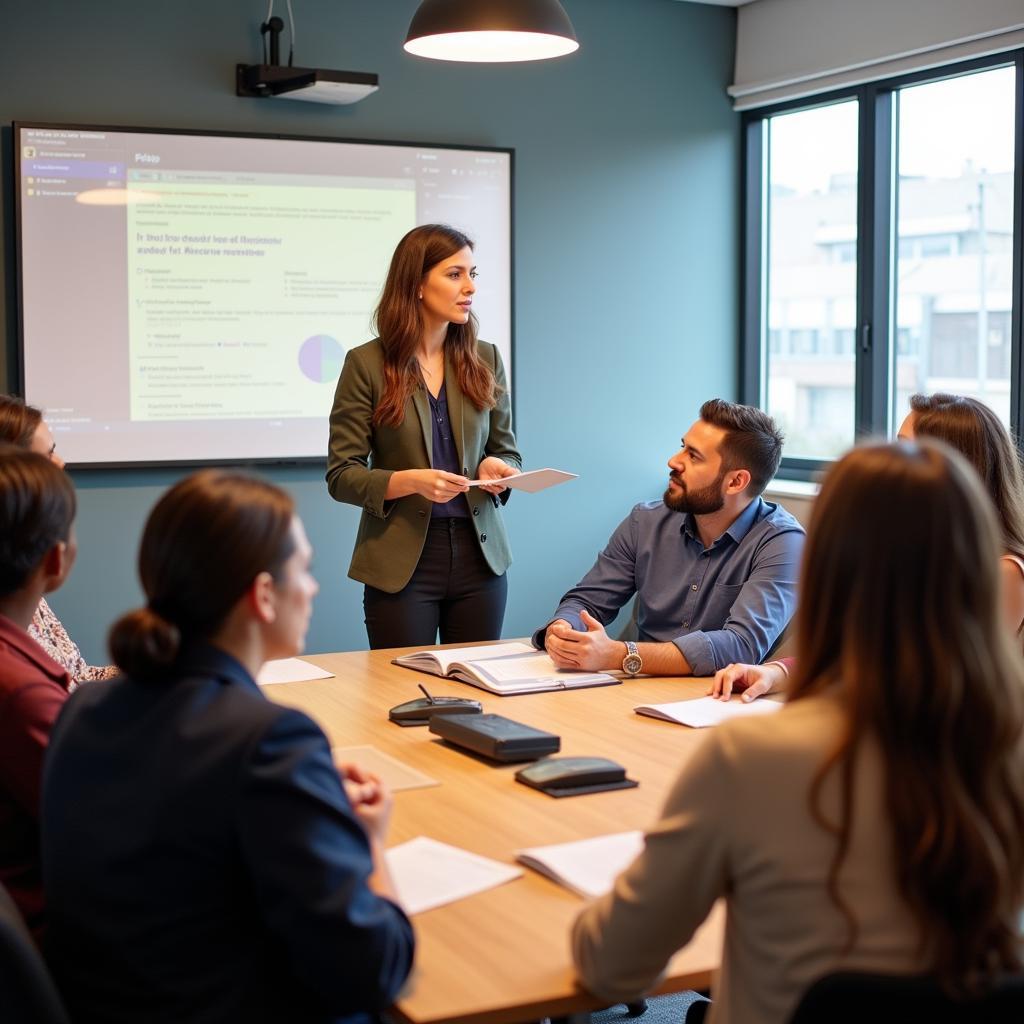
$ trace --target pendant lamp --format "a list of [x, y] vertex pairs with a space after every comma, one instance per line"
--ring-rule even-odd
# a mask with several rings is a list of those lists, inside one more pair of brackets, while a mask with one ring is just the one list
[[404, 46], [405, 51], [418, 56], [447, 61], [498, 63], [547, 59], [571, 53], [579, 48], [572, 24], [558, 0], [423, 0], [413, 17]]

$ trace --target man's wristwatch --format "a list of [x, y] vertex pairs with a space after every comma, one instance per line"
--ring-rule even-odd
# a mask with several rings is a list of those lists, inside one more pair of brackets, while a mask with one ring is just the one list
[[627, 654], [622, 663], [622, 671], [630, 677], [634, 677], [641, 673], [643, 665], [642, 659], [640, 655], [636, 644], [631, 641], [624, 641], [627, 650]]

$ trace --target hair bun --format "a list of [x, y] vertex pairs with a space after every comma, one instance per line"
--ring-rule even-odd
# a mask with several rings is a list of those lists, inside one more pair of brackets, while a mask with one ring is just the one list
[[180, 645], [180, 633], [178, 628], [149, 607], [143, 607], [127, 613], [115, 622], [109, 633], [108, 643], [114, 663], [131, 678], [145, 681], [162, 677], [176, 660]]

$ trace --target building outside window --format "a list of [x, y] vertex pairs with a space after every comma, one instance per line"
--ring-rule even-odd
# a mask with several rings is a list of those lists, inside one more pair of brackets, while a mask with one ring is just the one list
[[1020, 51], [960, 67], [955, 66], [747, 114], [745, 302], [746, 398], [775, 415], [787, 435], [785, 468], [791, 476], [811, 475], [865, 434], [885, 435], [900, 422], [914, 392], [947, 391], [979, 397], [1020, 433], [1021, 396], [1013, 378], [1021, 364], [1020, 305], [1021, 216], [1015, 196], [1021, 187], [1022, 112], [1016, 109], [1024, 60]]

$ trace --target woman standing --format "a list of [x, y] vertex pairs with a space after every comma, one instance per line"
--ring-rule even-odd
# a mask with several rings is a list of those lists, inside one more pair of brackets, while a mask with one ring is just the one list
[[[477, 339], [477, 322], [471, 308], [476, 289], [473, 244], [463, 233], [444, 225], [426, 225], [411, 230], [396, 247], [374, 319], [379, 337], [348, 352], [334, 399], [326, 480], [331, 497], [363, 509], [348, 576], [364, 583], [365, 622], [371, 648], [434, 644], [475, 641], [499, 639], [507, 595], [506, 571], [512, 559], [498, 505], [508, 498], [502, 479], [522, 468], [511, 427], [510, 404], [502, 363], [496, 347]], [[471, 479], [490, 481], [470, 488]]]

